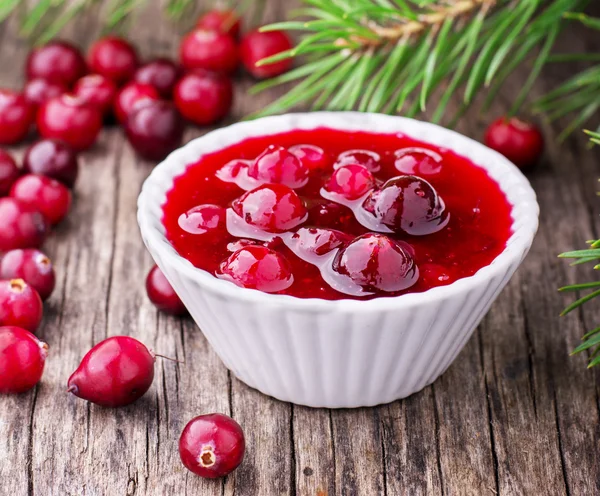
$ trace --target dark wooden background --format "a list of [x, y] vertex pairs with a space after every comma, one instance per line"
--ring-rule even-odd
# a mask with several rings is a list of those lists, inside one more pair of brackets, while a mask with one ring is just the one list
[[[542, 126], [547, 140], [545, 161], [531, 176], [542, 210], [540, 231], [529, 256], [451, 368], [435, 384], [405, 400], [371, 409], [332, 411], [298, 407], [268, 398], [236, 381], [220, 362], [192, 321], [160, 315], [145, 297], [144, 278], [152, 263], [139, 236], [136, 221], [136, 197], [153, 164], [138, 161], [119, 129], [104, 130], [97, 146], [82, 157], [82, 170], [72, 214], [45, 245], [58, 270], [58, 287], [48, 304], [40, 336], [52, 347], [43, 382], [26, 395], [0, 398], [0, 495], [263, 495], [465, 495], [600, 495], [599, 371], [587, 371], [585, 356], [567, 356], [585, 331], [600, 322], [600, 308], [592, 303], [584, 311], [559, 320], [558, 313], [571, 298], [556, 292], [558, 285], [593, 277], [591, 268], [570, 269], [556, 254], [584, 245], [585, 240], [600, 237], [599, 152], [587, 150], [585, 137], [578, 133], [562, 145], [555, 138], [565, 122]], [[162, 354], [186, 360], [184, 364], [158, 360], [154, 386], [140, 402], [124, 409], [107, 410], [66, 395], [66, 381], [85, 352], [95, 343], [117, 333], [135, 336]], [[216, 411], [231, 414], [245, 428], [248, 448], [244, 464], [226, 480], [205, 481], [187, 472], [180, 463], [176, 444], [183, 426], [195, 415]], [[130, 36], [144, 54], [175, 54], [179, 35], [160, 15], [158, 2], [152, 1], [131, 26]], [[17, 37], [18, 23], [12, 19], [0, 27], [0, 85], [17, 87], [22, 84], [22, 63], [29, 47]], [[488, 122], [506, 111], [527, 74], [517, 73], [485, 116], [475, 109], [460, 122], [459, 131], [480, 139]], [[92, 9], [68, 29], [65, 36], [86, 47], [100, 32], [97, 11]], [[595, 34], [574, 26], [564, 33], [558, 46], [565, 50], [600, 51], [600, 41]], [[269, 102], [278, 92], [250, 98], [245, 93], [251, 82], [245, 79], [237, 83], [237, 100], [231, 122]], [[549, 66], [532, 92], [532, 98], [546, 92], [578, 67], [570, 65]], [[269, 0], [266, 20], [282, 19], [285, 11], [298, 5], [298, 1]], [[206, 129], [189, 129], [187, 140], [204, 133]]]

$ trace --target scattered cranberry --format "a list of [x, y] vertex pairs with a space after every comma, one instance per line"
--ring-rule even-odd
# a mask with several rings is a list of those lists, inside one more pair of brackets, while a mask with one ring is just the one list
[[143, 84], [147, 84], [153, 86], [164, 99], [171, 99], [173, 95], [173, 91], [181, 72], [179, 67], [171, 60], [164, 58], [157, 58], [145, 64], [138, 68], [133, 77], [133, 81]]
[[15, 279], [22, 279], [38, 292], [42, 300], [48, 299], [52, 293], [55, 287], [55, 274], [52, 263], [46, 255], [40, 251], [35, 249], [18, 249], [7, 252], [0, 260], [0, 279], [8, 280]]
[[321, 256], [329, 253], [335, 249], [348, 245], [353, 240], [350, 236], [340, 231], [320, 228], [301, 228], [293, 234], [291, 238], [291, 243], [293, 246], [293, 251], [302, 258], [305, 259], [305, 256], [313, 254], [317, 256]]
[[43, 314], [43, 305], [40, 297], [36, 290], [22, 279], [0, 280], [0, 326], [16, 326], [35, 333], [41, 322]]
[[144, 102], [149, 101], [156, 101], [160, 98], [157, 90], [152, 85], [133, 82], [128, 84], [119, 91], [114, 102], [114, 112], [117, 118], [121, 123], [125, 123], [128, 117], [132, 111]]
[[538, 162], [543, 152], [544, 142], [543, 137], [539, 129], [532, 124], [513, 117], [509, 119], [502, 117], [490, 125], [485, 134], [485, 144], [489, 147], [501, 153], [518, 167], [522, 169], [525, 169], [534, 165]]
[[74, 90], [74, 94], [84, 102], [96, 107], [101, 111], [103, 115], [107, 115], [112, 108], [115, 97], [117, 92], [117, 88], [114, 82], [106, 77], [98, 74], [91, 74], [79, 79], [75, 85]]
[[84, 150], [92, 146], [95, 142], [102, 127], [102, 114], [99, 109], [86, 103], [80, 98], [71, 95], [65, 94], [48, 101], [40, 107], [37, 118], [38, 131], [45, 138], [52, 138], [62, 140], [76, 150]]
[[33, 207], [42, 213], [51, 225], [55, 225], [61, 222], [65, 218], [69, 211], [71, 206], [71, 192], [65, 185], [53, 179], [40, 175], [28, 174], [18, 179], [11, 189], [10, 196], [20, 201]]
[[48, 353], [48, 345], [37, 339], [33, 334], [26, 330], [15, 326], [0, 327], [0, 394], [17, 394], [25, 392], [31, 389], [40, 381], [43, 374], [45, 363]]
[[202, 126], [212, 124], [224, 118], [231, 109], [233, 98], [233, 86], [230, 79], [226, 76], [198, 70], [183, 77], [176, 85], [174, 93], [175, 104], [180, 113], [187, 119], [193, 123]]
[[283, 147], [271, 145], [249, 166], [248, 175], [262, 183], [274, 183], [283, 184], [292, 188], [299, 188], [307, 183], [310, 170], [298, 159], [298, 157]]
[[28, 102], [23, 94], [14, 92], [6, 89], [0, 89], [0, 144], [5, 145], [10, 145], [15, 144], [23, 140], [28, 134], [34, 119], [35, 113], [35, 108], [32, 104]]
[[217, 205], [205, 204], [193, 208], [182, 214], [178, 220], [179, 227], [187, 233], [200, 235], [210, 232], [214, 232], [219, 228], [224, 228], [226, 219], [225, 209]]
[[41, 78], [37, 78], [29, 81], [25, 84], [23, 91], [24, 96], [27, 101], [36, 108], [50, 99], [59, 96], [68, 91], [68, 87], [61, 83], [49, 81]]
[[278, 253], [264, 246], [252, 245], [241, 248], [230, 256], [226, 261], [221, 264], [217, 277], [230, 281], [241, 287], [260, 290], [269, 293], [275, 293], [289, 288], [293, 282], [293, 274], [287, 261]]
[[49, 232], [49, 226], [44, 216], [36, 209], [18, 200], [8, 197], [0, 198], [0, 229], [0, 252], [21, 248], [36, 248], [42, 245]]
[[303, 164], [310, 170], [317, 170], [327, 168], [330, 164], [328, 157], [322, 148], [312, 145], [304, 144], [289, 147], [289, 151], [298, 157]]
[[121, 38], [112, 36], [108, 36], [97, 41], [92, 45], [88, 54], [88, 63], [91, 71], [112, 80], [115, 84], [120, 85], [130, 80], [133, 76], [138, 65], [138, 58], [135, 48], [127, 41]]
[[175, 315], [185, 315], [187, 312], [186, 308], [159, 267], [155, 265], [150, 271], [146, 279], [146, 288], [148, 296], [152, 303], [161, 311]]
[[0, 197], [5, 196], [9, 193], [10, 189], [19, 176], [20, 175], [20, 171], [15, 161], [11, 155], [5, 151], [0, 149]]
[[335, 169], [346, 165], [357, 164], [365, 167], [373, 173], [378, 172], [381, 167], [380, 162], [381, 158], [378, 153], [367, 150], [362, 150], [359, 149], [355, 150], [349, 150], [344, 152], [339, 155], [334, 166]]
[[243, 432], [239, 424], [231, 418], [222, 414], [209, 414], [196, 417], [188, 423], [182, 433], [179, 443], [179, 451], [182, 462], [190, 471], [204, 478], [216, 478], [226, 476], [238, 467], [243, 461], [245, 450], [245, 440]]
[[226, 9], [222, 10], [218, 9], [213, 9], [199, 18], [196, 27], [200, 29], [216, 31], [227, 34], [236, 39], [238, 38], [241, 30], [241, 25], [240, 16], [232, 10]]
[[32, 51], [27, 60], [26, 66], [27, 78], [29, 80], [39, 78], [58, 83], [70, 88], [74, 84], [76, 80], [83, 76], [87, 71], [85, 60], [77, 48], [67, 42], [61, 41], [53, 41], [45, 45]]
[[290, 49], [294, 46], [287, 34], [282, 31], [261, 32], [256, 30], [245, 35], [242, 40], [240, 48], [241, 58], [244, 65], [248, 72], [257, 78], [263, 79], [277, 76], [289, 70], [293, 63], [291, 58], [286, 59], [265, 65], [258, 65], [259, 61]]
[[237, 68], [239, 59], [238, 48], [233, 38], [226, 34], [215, 31], [211, 31], [202, 29], [198, 29], [185, 36], [180, 46], [180, 60], [185, 69], [190, 70], [197, 69], [201, 69], [228, 74], [233, 73]]
[[370, 171], [362, 165], [353, 164], [340, 167], [335, 170], [332, 176], [326, 185], [326, 189], [331, 192], [338, 194], [349, 200], [356, 200], [365, 194], [375, 186], [375, 181]]
[[155, 355], [140, 342], [135, 339], [125, 336], [117, 336], [106, 339], [94, 346], [85, 356], [77, 369], [68, 380], [68, 391], [78, 397], [104, 407], [117, 407], [129, 405], [143, 396], [151, 386], [154, 378], [154, 369]]
[[74, 185], [78, 175], [79, 166], [77, 156], [73, 149], [68, 145], [60, 140], [48, 139], [43, 139], [31, 145], [25, 154], [23, 166], [25, 171], [29, 173], [43, 175], [61, 182], [71, 189]]
[[156, 161], [164, 159], [167, 155], [179, 146], [183, 137], [184, 126], [179, 114], [171, 102], [161, 101], [150, 101], [133, 110], [126, 122], [125, 129], [129, 141], [136, 151], [144, 158]]
[[400, 172], [404, 174], [423, 176], [433, 176], [439, 173], [442, 168], [442, 157], [434, 151], [423, 148], [410, 147], [397, 150], [395, 153], [395, 168]]

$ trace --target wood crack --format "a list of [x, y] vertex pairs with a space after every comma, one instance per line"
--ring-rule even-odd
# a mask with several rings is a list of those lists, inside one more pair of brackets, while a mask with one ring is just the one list
[[524, 334], [526, 339], [528, 350], [528, 367], [529, 385], [533, 408], [536, 419], [538, 418], [537, 405], [535, 382], [533, 360], [533, 354], [534, 356], [532, 337], [527, 314], [523, 298], [521, 301], [521, 306], [524, 322]]
[[434, 418], [435, 432], [436, 454], [436, 461], [439, 474], [440, 482], [440, 487], [442, 496], [446, 494], [444, 477], [443, 475], [441, 458], [440, 439], [440, 431], [439, 412], [437, 406], [435, 391], [435, 384], [431, 385], [432, 394], [433, 408]]
[[34, 417], [37, 401], [38, 393], [38, 386], [35, 386], [33, 393], [33, 397], [29, 421], [28, 449], [27, 460], [28, 493], [28, 496], [33, 496], [34, 494], [33, 464], [33, 450], [34, 428]]
[[330, 435], [332, 447], [332, 453], [333, 481], [333, 493], [337, 495], [337, 469], [336, 450], [336, 446], [334, 429], [333, 420], [332, 410], [329, 410], [329, 421]]
[[566, 493], [567, 496], [570, 496], [570, 491], [567, 471], [562, 439], [562, 435], [560, 425], [560, 421], [558, 412], [556, 392], [553, 387], [553, 392], [554, 412], [555, 422], [557, 433], [558, 446], [560, 458], [560, 462]]
[[289, 428], [291, 457], [290, 464], [291, 462], [290, 471], [290, 495], [295, 496], [296, 494], [296, 490], [297, 486], [296, 475], [297, 465], [295, 445], [294, 430], [294, 405], [290, 403]]

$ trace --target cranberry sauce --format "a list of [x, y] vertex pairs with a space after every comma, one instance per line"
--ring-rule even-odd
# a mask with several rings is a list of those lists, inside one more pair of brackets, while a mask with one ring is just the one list
[[163, 220], [168, 238], [178, 252], [198, 268], [243, 287], [303, 298], [340, 299], [366, 299], [425, 291], [474, 274], [481, 268], [490, 264], [503, 250], [512, 231], [511, 206], [495, 181], [488, 176], [485, 170], [453, 152], [398, 134], [376, 134], [365, 132], [350, 132], [321, 128], [249, 139], [204, 157], [176, 179], [163, 208]]

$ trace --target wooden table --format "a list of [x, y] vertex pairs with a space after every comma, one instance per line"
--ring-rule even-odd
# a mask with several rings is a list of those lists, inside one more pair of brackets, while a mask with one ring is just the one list
[[[572, 270], [555, 256], [560, 252], [584, 246], [585, 240], [599, 237], [599, 153], [586, 149], [586, 139], [579, 133], [562, 145], [555, 139], [564, 122], [543, 128], [547, 141], [547, 159], [531, 176], [542, 210], [540, 231], [531, 253], [451, 368], [431, 386], [405, 400], [371, 409], [331, 411], [310, 409], [276, 401], [245, 386], [226, 370], [191, 320], [171, 318], [157, 312], [145, 297], [144, 278], [152, 263], [139, 237], [136, 219], [136, 197], [153, 164], [138, 160], [117, 128], [104, 131], [97, 146], [83, 156], [73, 213], [45, 245], [58, 270], [58, 286], [48, 304], [40, 336], [52, 346], [43, 382], [29, 394], [0, 398], [0, 492], [3, 496], [130, 495], [334, 495], [467, 494], [600, 495], [600, 415], [598, 371], [587, 371], [585, 356], [568, 357], [586, 330], [599, 325], [600, 307], [591, 303], [584, 311], [559, 320], [558, 313], [571, 299], [555, 291], [562, 284], [592, 277], [590, 266]], [[135, 336], [163, 354], [185, 360], [185, 365], [159, 359], [154, 386], [144, 398], [130, 407], [110, 411], [66, 395], [66, 380], [92, 344], [117, 333]], [[187, 473], [180, 462], [176, 444], [183, 426], [195, 415], [216, 411], [233, 415], [245, 429], [248, 448], [244, 464], [226, 480], [206, 481]], [[158, 13], [157, 1], [134, 22], [129, 34], [145, 55], [164, 53], [175, 55], [179, 35]], [[1, 27], [0, 84], [10, 86], [21, 85], [21, 68], [28, 46], [16, 36], [17, 24], [14, 19]], [[458, 126], [461, 132], [480, 139], [487, 122], [505, 112], [526, 74], [517, 73], [486, 115], [471, 111]], [[68, 30], [67, 36], [85, 46], [99, 34], [98, 13], [93, 9]], [[239, 82], [233, 121], [271, 101], [276, 92], [250, 98], [245, 92], [252, 82]], [[600, 50], [600, 40], [576, 26], [563, 34], [560, 45], [567, 50]], [[575, 66], [549, 66], [532, 92], [534, 97], [555, 86]], [[284, 11], [298, 2], [270, 0], [267, 20], [282, 19]], [[187, 140], [207, 130], [189, 129]]]

